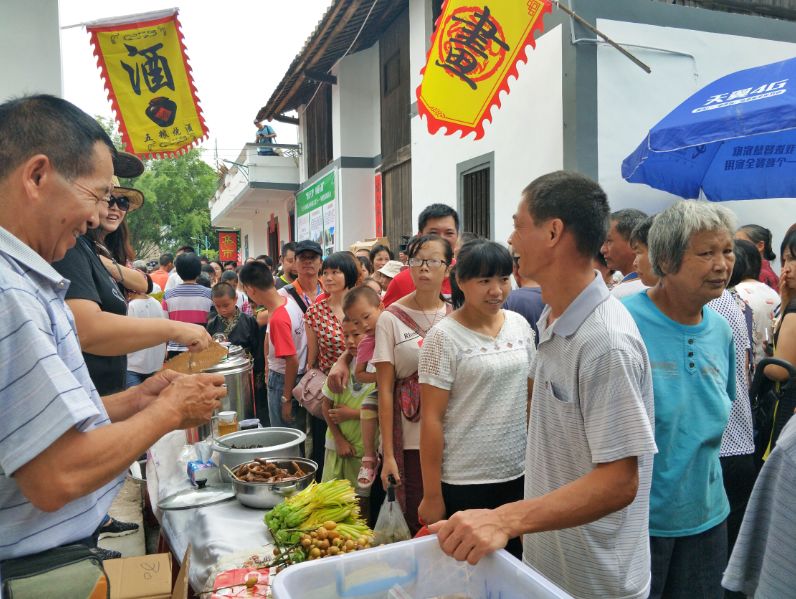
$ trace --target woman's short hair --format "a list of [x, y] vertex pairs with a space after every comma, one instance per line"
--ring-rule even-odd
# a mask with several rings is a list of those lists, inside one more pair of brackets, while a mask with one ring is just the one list
[[643, 244], [644, 246], [648, 246], [648, 241], [649, 231], [651, 228], [654, 221], [655, 215], [643, 218], [632, 230], [629, 236], [628, 241], [631, 246], [634, 244], [639, 243]]
[[234, 281], [234, 285], [238, 284], [239, 277], [237, 273], [233, 270], [226, 270], [228, 271], [223, 271], [220, 277], [219, 282], [226, 282], [232, 284]]
[[339, 251], [331, 254], [325, 258], [322, 264], [321, 271], [322, 272], [328, 269], [333, 269], [338, 270], [343, 273], [345, 281], [345, 288], [350, 289], [354, 288], [359, 277], [360, 271], [358, 263], [353, 255], [347, 251]]
[[659, 277], [678, 272], [681, 266], [692, 237], [698, 233], [708, 231], [725, 231], [731, 238], [735, 229], [735, 217], [729, 209], [706, 201], [689, 200], [676, 202], [656, 216], [648, 235], [649, 259], [654, 271]]
[[369, 258], [371, 262], [374, 262], [375, 258], [380, 252], [384, 251], [388, 252], [389, 260], [394, 260], [394, 256], [392, 251], [386, 246], [381, 244], [377, 244], [372, 247], [369, 253]]
[[734, 267], [733, 274], [737, 270], [740, 277], [739, 281], [746, 279], [753, 279], [757, 280], [759, 278], [762, 265], [762, 259], [755, 244], [751, 241], [740, 239], [734, 239], [734, 249], [736, 260], [736, 266]]
[[459, 282], [477, 278], [489, 278], [497, 276], [503, 277], [511, 275], [513, 271], [513, 261], [508, 249], [496, 242], [484, 239], [476, 239], [463, 244], [457, 253], [456, 275]]
[[369, 258], [364, 256], [357, 256], [356, 258], [365, 269], [367, 270], [368, 274], [373, 274], [374, 270], [373, 265]]

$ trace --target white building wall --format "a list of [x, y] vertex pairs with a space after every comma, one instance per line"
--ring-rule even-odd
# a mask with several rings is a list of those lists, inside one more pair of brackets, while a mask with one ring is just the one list
[[33, 93], [47, 93], [62, 96], [62, 84], [58, 0], [29, 0], [22, 2], [3, 0], [0, 7], [0, 103], [14, 96]]
[[[612, 48], [602, 45], [598, 49], [598, 164], [599, 180], [607, 193], [613, 210], [634, 207], [649, 213], [658, 212], [676, 200], [677, 196], [639, 184], [628, 183], [621, 178], [621, 163], [638, 145], [654, 125], [694, 92], [722, 76], [744, 69], [790, 58], [796, 55], [796, 43], [791, 43], [681, 29], [599, 19], [596, 26], [651, 67], [652, 73], [648, 75]], [[728, 202], [724, 204], [736, 213], [740, 224], [758, 223], [773, 231], [776, 254], [787, 227], [796, 221], [796, 199], [771, 199]]]
[[[535, 51], [529, 47], [527, 63], [518, 65], [518, 78], [509, 80], [510, 94], [501, 94], [501, 108], [492, 108], [492, 122], [485, 123], [484, 136], [476, 142], [473, 134], [463, 139], [458, 135], [429, 134], [425, 120], [417, 116], [412, 119], [412, 199], [413, 222], [426, 205], [440, 201], [457, 207], [458, 197], [457, 164], [494, 151], [494, 169], [491, 174], [494, 182], [494, 240], [506, 240], [512, 229], [512, 216], [519, 200], [521, 190], [538, 175], [563, 168], [562, 27], [557, 26], [537, 39]], [[419, 73], [426, 60], [425, 43], [428, 33], [425, 27], [416, 27], [415, 15], [423, 15], [419, 0], [414, 0], [410, 5], [411, 28], [410, 37], [413, 94], [420, 81]]]
[[380, 140], [379, 47], [378, 43], [365, 50], [346, 56], [337, 66], [334, 73], [337, 77], [337, 84], [332, 89], [333, 157], [361, 157], [372, 158], [380, 153]]
[[[375, 201], [374, 168], [365, 164], [380, 154], [380, 142], [379, 45], [375, 44], [369, 48], [346, 57], [336, 66], [337, 85], [332, 87], [333, 158], [341, 163], [336, 173], [337, 199], [335, 249], [341, 251], [356, 241], [375, 235]], [[357, 168], [347, 167], [352, 159], [364, 163]]]

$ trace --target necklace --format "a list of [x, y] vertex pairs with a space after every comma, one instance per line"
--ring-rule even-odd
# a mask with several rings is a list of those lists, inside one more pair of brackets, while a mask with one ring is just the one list
[[424, 311], [417, 300], [416, 295], [412, 299], [423, 316], [426, 322], [427, 326], [425, 330], [427, 332], [437, 323], [439, 316], [439, 310], [435, 309], [433, 312], [433, 320], [429, 318], [428, 314]]

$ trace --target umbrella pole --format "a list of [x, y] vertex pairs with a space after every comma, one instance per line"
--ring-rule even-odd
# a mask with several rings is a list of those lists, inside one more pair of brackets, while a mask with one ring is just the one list
[[613, 47], [629, 59], [647, 73], [651, 73], [651, 68], [622, 47], [606, 35], [601, 32], [573, 11], [568, 7], [560, 3], [559, 0], [552, 0], [556, 6], [588, 30], [602, 38], [605, 42]]

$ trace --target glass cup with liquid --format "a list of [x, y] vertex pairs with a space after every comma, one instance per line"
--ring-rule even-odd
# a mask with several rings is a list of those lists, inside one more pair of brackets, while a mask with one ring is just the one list
[[222, 411], [218, 413], [218, 419], [217, 423], [218, 429], [218, 436], [223, 436], [238, 431], [237, 413], [234, 411]]

